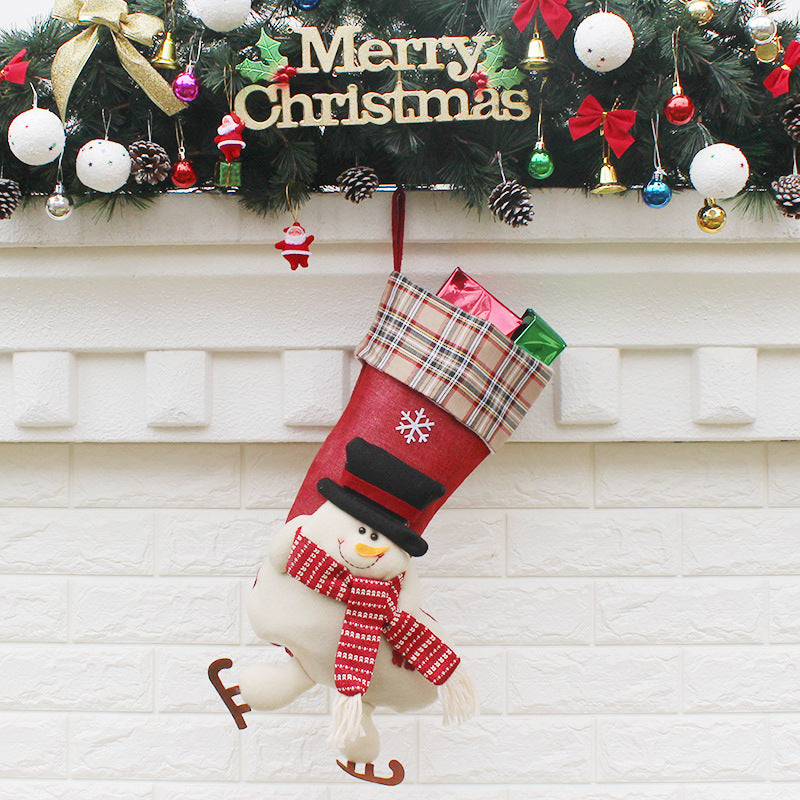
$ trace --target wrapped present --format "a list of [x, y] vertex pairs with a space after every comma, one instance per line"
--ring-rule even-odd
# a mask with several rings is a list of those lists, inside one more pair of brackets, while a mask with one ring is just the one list
[[551, 365], [556, 358], [566, 348], [566, 343], [558, 333], [530, 307], [523, 316], [522, 325], [510, 336], [517, 344], [546, 365]]
[[214, 182], [217, 187], [228, 189], [239, 188], [241, 185], [241, 175], [242, 161], [236, 161], [226, 162], [224, 161], [218, 161], [215, 166], [214, 178]]
[[443, 285], [437, 293], [438, 297], [473, 315], [490, 322], [508, 337], [521, 326], [522, 320], [477, 282], [458, 267]]

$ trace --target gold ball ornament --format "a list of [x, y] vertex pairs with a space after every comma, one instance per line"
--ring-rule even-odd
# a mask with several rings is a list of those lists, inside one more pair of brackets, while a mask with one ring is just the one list
[[686, 4], [687, 10], [691, 17], [700, 25], [705, 25], [714, 17], [714, 8], [709, 0], [690, 0]]
[[715, 200], [711, 198], [706, 198], [704, 205], [698, 212], [697, 217], [698, 228], [707, 233], [713, 233], [718, 231], [726, 224], [726, 211], [716, 204]]

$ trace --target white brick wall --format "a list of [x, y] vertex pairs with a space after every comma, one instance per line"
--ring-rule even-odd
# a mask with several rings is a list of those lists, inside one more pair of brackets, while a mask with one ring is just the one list
[[409, 800], [799, 800], [800, 787], [800, 226], [784, 218], [756, 224], [730, 210], [726, 231], [709, 238], [694, 227], [697, 199], [687, 192], [657, 213], [633, 197], [584, 198], [569, 192], [537, 191], [535, 223], [521, 231], [468, 215], [444, 193], [409, 193], [405, 268], [412, 279], [434, 289], [459, 265], [504, 299], [524, 298], [548, 319], [570, 343], [547, 389], [510, 444], [471, 476], [429, 527], [430, 551], [420, 562], [427, 607], [449, 627], [480, 688], [483, 717], [456, 730], [441, 728], [436, 706], [416, 716], [382, 715], [383, 756], [404, 762], [407, 780], [398, 790], [365, 785], [343, 775], [327, 742], [330, 696], [318, 688], [275, 714], [252, 714], [249, 729], [238, 732], [206, 678], [207, 663], [226, 654], [240, 667], [276, 655], [252, 634], [242, 607], [272, 532], [280, 526], [314, 454], [342, 407], [357, 372], [351, 354], [369, 324], [390, 266], [388, 193], [356, 208], [333, 196], [317, 197], [303, 209], [303, 223], [316, 235], [310, 269], [291, 274], [272, 246], [283, 224], [245, 213], [227, 199], [203, 194], [157, 200], [158, 216], [123, 212], [110, 227], [78, 212], [62, 225], [49, 227], [32, 205], [0, 227], [0, 800], [365, 800], [392, 795]]
[[[793, 800], [800, 796], [800, 502], [800, 460], [797, 443], [516, 444], [484, 463], [429, 528], [430, 553], [420, 561], [427, 607], [451, 630], [482, 694], [482, 717], [457, 729], [442, 729], [436, 707], [416, 716], [382, 715], [383, 759], [400, 758], [407, 770], [402, 797], [495, 800]], [[250, 728], [239, 733], [206, 679], [206, 665], [217, 656], [232, 656], [238, 667], [270, 655], [249, 630], [241, 607], [271, 534], [279, 525], [314, 447], [302, 444], [209, 445], [185, 444], [22, 444], [4, 445], [0, 556], [0, 796], [36, 800], [220, 800], [337, 800], [383, 796], [384, 790], [357, 784], [337, 769], [327, 738], [328, 694], [318, 689], [281, 712], [249, 715]]]

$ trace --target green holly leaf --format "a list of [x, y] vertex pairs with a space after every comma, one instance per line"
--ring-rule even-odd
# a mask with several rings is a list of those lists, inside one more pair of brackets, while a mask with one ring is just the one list
[[267, 64], [276, 68], [288, 65], [288, 59], [280, 54], [280, 42], [267, 35], [266, 31], [262, 29], [260, 37], [256, 45], [260, 50], [263, 60]]
[[502, 39], [498, 39], [494, 44], [484, 49], [484, 60], [478, 65], [477, 70], [489, 73], [502, 67], [506, 54], [505, 46]]
[[487, 72], [487, 79], [490, 85], [495, 88], [503, 88], [510, 89], [520, 84], [526, 76], [523, 72], [516, 68], [498, 70], [493, 72]]
[[236, 68], [239, 73], [253, 82], [256, 82], [261, 80], [269, 82], [275, 77], [277, 67], [265, 63], [261, 61], [247, 59], [237, 66]]

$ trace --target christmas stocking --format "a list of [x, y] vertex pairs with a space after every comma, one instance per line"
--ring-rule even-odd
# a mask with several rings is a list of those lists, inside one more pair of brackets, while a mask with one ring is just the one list
[[[232, 665], [227, 659], [213, 663], [208, 674], [241, 728], [246, 709], [278, 709], [318, 683], [337, 691], [331, 737], [348, 762], [339, 766], [357, 777], [381, 783], [399, 783], [403, 767], [393, 760], [391, 778], [376, 778], [371, 762], [379, 755], [379, 741], [371, 713], [377, 706], [402, 711], [424, 708], [439, 696], [446, 721], [460, 722], [478, 710], [473, 684], [440, 626], [421, 609], [417, 575], [412, 559], [428, 550], [422, 534], [438, 508], [487, 455], [505, 442], [550, 378], [551, 370], [487, 322], [455, 307], [395, 272], [391, 275], [373, 325], [355, 354], [364, 364], [349, 403], [311, 465], [282, 531], [271, 540], [269, 557], [260, 570], [247, 606], [251, 624], [261, 638], [284, 647], [291, 656], [282, 664], [265, 664], [243, 670], [238, 687], [224, 688], [218, 671]], [[240, 691], [246, 703], [238, 706], [232, 697]], [[365, 772], [356, 772], [355, 763], [366, 763]]]

